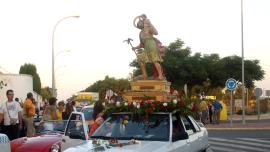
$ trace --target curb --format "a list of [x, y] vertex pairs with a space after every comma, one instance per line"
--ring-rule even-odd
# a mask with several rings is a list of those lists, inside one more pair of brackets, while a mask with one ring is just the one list
[[270, 131], [270, 128], [205, 128], [209, 131], [239, 131], [243, 130], [250, 131], [257, 131], [261, 130], [266, 131]]

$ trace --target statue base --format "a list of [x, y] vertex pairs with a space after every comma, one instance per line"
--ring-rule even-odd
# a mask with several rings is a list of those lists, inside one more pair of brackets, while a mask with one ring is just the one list
[[165, 80], [136, 80], [138, 81], [134, 81], [130, 82], [131, 88], [131, 90], [125, 91], [123, 95], [125, 101], [126, 100], [129, 102], [145, 100], [154, 100], [163, 102], [166, 101], [170, 100], [170, 87], [171, 83]]

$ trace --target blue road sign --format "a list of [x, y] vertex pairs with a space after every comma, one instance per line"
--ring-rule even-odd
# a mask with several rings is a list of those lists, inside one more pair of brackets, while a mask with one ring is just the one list
[[227, 89], [231, 91], [235, 90], [235, 89], [237, 86], [237, 81], [235, 79], [231, 78], [227, 80], [225, 84]]

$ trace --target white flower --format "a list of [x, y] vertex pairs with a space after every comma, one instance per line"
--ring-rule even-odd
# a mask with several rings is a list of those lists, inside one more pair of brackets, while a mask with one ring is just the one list
[[138, 104], [137, 106], [138, 110], [140, 108], [140, 104]]
[[104, 106], [107, 104], [104, 102], [101, 104]]
[[133, 102], [133, 106], [136, 106], [138, 104], [135, 102]]
[[116, 103], [117, 108], [118, 107], [120, 107], [120, 102], [118, 100]]
[[126, 102], [123, 104], [126, 106], [128, 106], [128, 103]]
[[166, 107], [167, 105], [167, 103], [163, 103], [163, 106]]
[[173, 101], [174, 104], [177, 104], [177, 100], [175, 98]]

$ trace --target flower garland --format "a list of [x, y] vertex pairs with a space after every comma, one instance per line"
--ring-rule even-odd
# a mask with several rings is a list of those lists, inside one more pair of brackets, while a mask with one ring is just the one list
[[94, 150], [103, 149], [101, 150], [109, 149], [113, 147], [121, 147], [129, 145], [139, 144], [139, 141], [133, 139], [127, 142], [123, 143], [119, 143], [117, 139], [104, 140], [98, 139], [93, 139], [92, 143], [94, 146]]
[[150, 113], [157, 112], [172, 112], [176, 110], [179, 110], [182, 116], [183, 115], [193, 115], [193, 113], [191, 109], [188, 105], [190, 105], [190, 100], [186, 98], [178, 100], [175, 100], [177, 99], [167, 102], [163, 102], [151, 100], [146, 100], [130, 102], [124, 102], [126, 101], [119, 102], [121, 101], [107, 103], [105, 104], [106, 103], [102, 104], [105, 106], [105, 112], [111, 114], [111, 113], [124, 112], [130, 112], [136, 114], [142, 115], [146, 115]]

